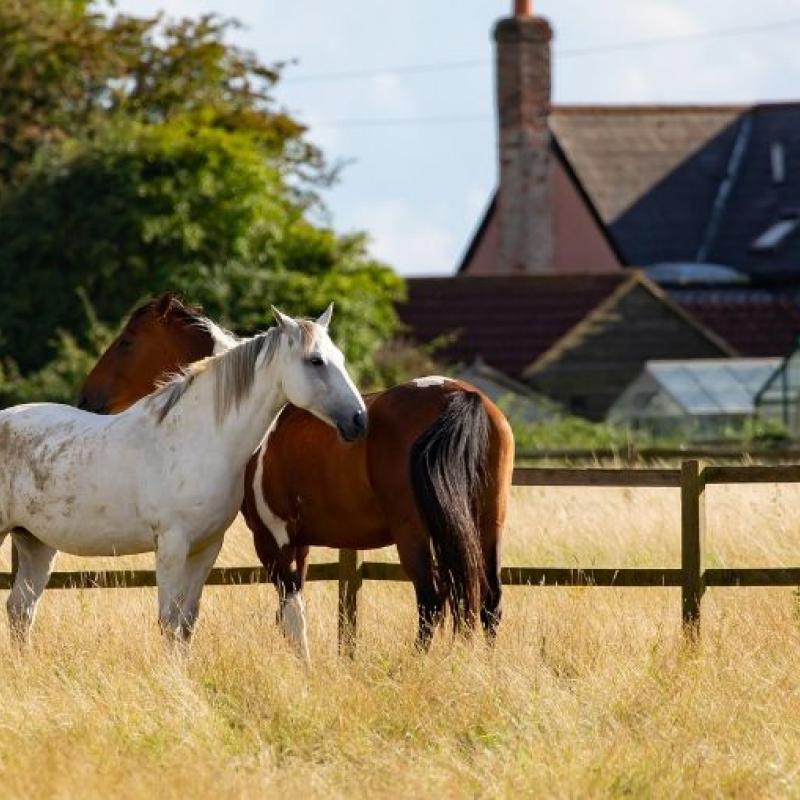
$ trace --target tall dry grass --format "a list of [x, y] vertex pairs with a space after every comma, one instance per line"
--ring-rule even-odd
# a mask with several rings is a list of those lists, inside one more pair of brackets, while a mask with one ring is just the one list
[[[52, 591], [43, 600], [31, 651], [23, 656], [13, 651], [0, 631], [0, 786], [5, 797], [276, 797], [313, 793], [334, 797], [673, 796], [795, 796], [800, 794], [800, 605], [792, 590], [709, 590], [704, 606], [703, 637], [695, 650], [684, 645], [679, 628], [679, 593], [673, 589], [507, 589], [503, 624], [495, 651], [439, 637], [427, 658], [412, 653], [413, 602], [407, 585], [367, 584], [358, 652], [353, 662], [336, 657], [334, 584], [311, 584], [307, 593], [313, 668], [307, 673], [290, 653], [274, 627], [275, 599], [271, 587], [210, 588], [205, 593], [200, 630], [188, 656], [166, 652], [156, 631], [154, 590]], [[678, 565], [678, 496], [674, 490], [538, 489], [516, 489], [507, 538], [507, 563], [547, 565]], [[723, 565], [796, 564], [800, 553], [800, 490], [794, 487], [712, 487], [709, 499], [708, 562]], [[255, 560], [245, 532], [238, 525], [230, 532], [222, 561], [229, 564]], [[72, 569], [80, 562], [64, 557], [57, 566]], [[116, 565], [149, 563], [149, 559], [119, 560]]]

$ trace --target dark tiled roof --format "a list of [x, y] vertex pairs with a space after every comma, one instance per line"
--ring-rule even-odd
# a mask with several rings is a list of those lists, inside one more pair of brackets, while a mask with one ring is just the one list
[[510, 375], [518, 375], [631, 277], [624, 274], [605, 275], [470, 277], [408, 279], [408, 302], [399, 308], [400, 317], [412, 330], [416, 341], [427, 342], [445, 334], [455, 334], [454, 341], [436, 353], [436, 357], [451, 362], [470, 362], [479, 357], [492, 366]]
[[[682, 199], [688, 199], [693, 206], [703, 205], [708, 210], [727, 164], [731, 129], [746, 108], [739, 106], [718, 107], [698, 106], [556, 106], [550, 118], [550, 126], [606, 224], [614, 224], [697, 154], [711, 141], [723, 134], [724, 146], [705, 153], [695, 166], [681, 174], [679, 184], [669, 188], [683, 192]], [[672, 202], [664, 202], [661, 224], [669, 222], [669, 212], [675, 212]]]
[[723, 338], [744, 356], [784, 356], [792, 349], [796, 337], [800, 332], [800, 293], [793, 291], [774, 291], [732, 287], [728, 288], [671, 290], [670, 295], [701, 322]]
[[[747, 136], [745, 153], [722, 219], [722, 223], [711, 248], [709, 260], [742, 268], [753, 276], [780, 277], [786, 274], [800, 275], [800, 233], [796, 230], [773, 252], [761, 253], [751, 250], [750, 244], [770, 226], [779, 221], [786, 212], [800, 214], [800, 104], [758, 107], [750, 115], [751, 122]], [[785, 180], [781, 183], [773, 183], [771, 163], [771, 149], [776, 143], [782, 147], [785, 160]]]
[[[582, 186], [626, 264], [640, 267], [663, 262], [703, 261], [731, 266], [758, 277], [781, 278], [788, 274], [800, 275], [800, 227], [772, 252], [755, 253], [750, 244], [788, 211], [800, 210], [800, 103], [778, 103], [753, 106], [557, 106], [552, 110], [550, 125], [564, 158]], [[780, 142], [785, 152], [786, 181], [776, 184], [771, 177], [771, 148]], [[468, 260], [495, 208], [491, 205], [464, 261]]]

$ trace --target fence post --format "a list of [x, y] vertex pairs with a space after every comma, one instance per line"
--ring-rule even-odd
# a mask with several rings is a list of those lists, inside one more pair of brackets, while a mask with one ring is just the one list
[[338, 608], [338, 642], [340, 654], [351, 656], [354, 654], [358, 624], [358, 604], [360, 591], [363, 580], [362, 567], [362, 551], [343, 549], [339, 551]]
[[11, 586], [13, 587], [18, 569], [18, 553], [17, 548], [12, 537], [11, 542]]
[[701, 610], [701, 602], [705, 589], [702, 567], [702, 553], [705, 531], [705, 488], [702, 463], [697, 460], [688, 460], [681, 463], [681, 559], [682, 581], [682, 619], [686, 632], [693, 637], [699, 633]]

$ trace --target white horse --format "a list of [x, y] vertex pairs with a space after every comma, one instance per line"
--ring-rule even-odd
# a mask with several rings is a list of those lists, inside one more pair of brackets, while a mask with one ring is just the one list
[[10, 530], [19, 553], [18, 570], [7, 606], [12, 634], [27, 641], [39, 599], [47, 584], [56, 550], [82, 556], [113, 556], [155, 551], [160, 625], [169, 638], [188, 639], [196, 622], [203, 585], [222, 545], [223, 536], [241, 506], [246, 464], [264, 437], [275, 416], [287, 402], [306, 408], [351, 440], [366, 433], [366, 405], [346, 371], [342, 354], [327, 335], [333, 305], [316, 322], [292, 319], [274, 310], [279, 326], [195, 364], [117, 416], [100, 416], [66, 406], [46, 403], [22, 405], [0, 412], [0, 544]]

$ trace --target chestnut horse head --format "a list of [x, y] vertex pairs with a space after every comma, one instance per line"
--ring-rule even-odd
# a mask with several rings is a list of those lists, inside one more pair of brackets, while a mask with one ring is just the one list
[[115, 414], [122, 411], [153, 390], [166, 375], [177, 372], [188, 364], [227, 349], [235, 343], [235, 338], [205, 318], [198, 309], [184, 303], [174, 293], [165, 293], [143, 305], [134, 312], [123, 329], [100, 359], [83, 384], [79, 396], [79, 407], [90, 412]]

